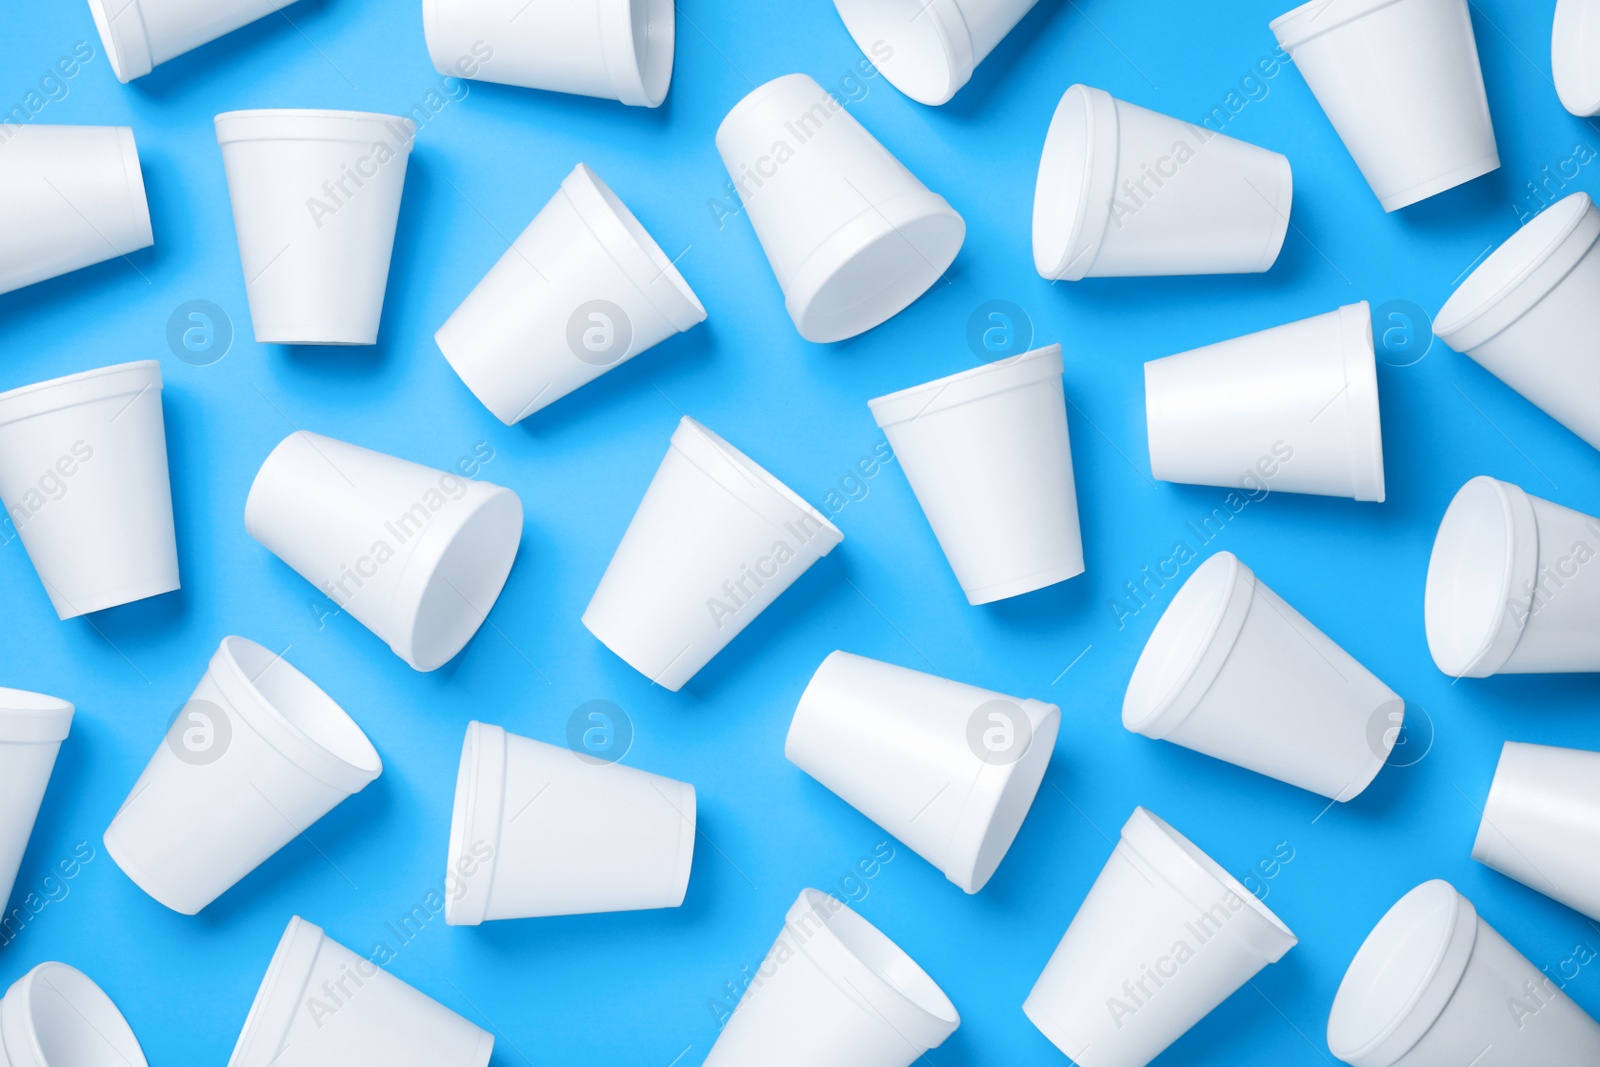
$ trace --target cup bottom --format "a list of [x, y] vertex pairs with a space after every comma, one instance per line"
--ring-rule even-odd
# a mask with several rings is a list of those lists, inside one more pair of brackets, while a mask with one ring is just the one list
[[101, 839], [107, 853], [123, 873], [141, 890], [158, 903], [179, 914], [191, 916], [198, 914], [203, 906], [190, 906], [177, 902], [182, 900], [182, 895], [173, 892], [169, 887], [155, 879], [140, 865], [132, 861], [124, 847], [118, 834], [116, 820], [112, 823]]
[[143, 581], [112, 588], [91, 597], [79, 597], [69, 601], [45, 580], [45, 586], [59, 619], [63, 621], [177, 591], [182, 588], [179, 575], [175, 572]]
[[802, 337], [816, 343], [833, 343], [868, 331], [902, 311], [927, 291], [952, 263], [965, 239], [965, 220], [938, 195], [925, 191], [884, 205], [873, 205], [832, 235], [803, 262], [785, 286], [787, 308]]
[[970, 605], [977, 606], [1025, 594], [1075, 577], [1086, 572], [1084, 563], [1080, 555], [1075, 561], [995, 585], [964, 591]]
[[1499, 169], [1501, 162], [1497, 152], [1447, 172], [1416, 186], [1379, 198], [1385, 212], [1392, 212], [1421, 201]]

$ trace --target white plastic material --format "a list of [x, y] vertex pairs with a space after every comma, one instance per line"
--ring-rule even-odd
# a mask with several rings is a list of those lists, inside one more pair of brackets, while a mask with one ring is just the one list
[[1586, 192], [1566, 197], [1534, 218], [1480, 265], [1456, 291], [1435, 318], [1434, 332], [1447, 344], [1471, 358], [1592, 446], [1600, 449], [1600, 406], [1593, 401], [1600, 393], [1600, 211]]
[[101, 368], [0, 393], [0, 496], [59, 617], [64, 620], [176, 590], [180, 585], [161, 394], [163, 380], [158, 362], [142, 361]]
[[647, 349], [705, 319], [705, 309], [671, 261], [622, 202], [590, 168], [580, 162], [553, 197], [434, 336], [447, 360], [480, 401], [507, 425], [514, 424]]
[[804, 339], [820, 343], [839, 341], [870, 330], [902, 311], [932, 286], [955, 259], [967, 231], [962, 217], [940, 196], [930, 190], [848, 113], [843, 104], [805, 74], [789, 74], [760, 86], [735, 105], [716, 131], [717, 148], [785, 297], [786, 309]]
[[1080, 1067], [1143, 1067], [1267, 965], [1280, 959], [1298, 940], [1288, 927], [1215, 861], [1163, 821], [1140, 806], [1123, 827], [1117, 845], [1024, 1004], [1023, 1010], [1038, 1029]]
[[1084, 559], [1062, 381], [1063, 363], [1059, 344], [1055, 344], [869, 401], [874, 418], [885, 433], [942, 548], [970, 603], [978, 605], [1022, 594], [1083, 574]]
[[1600, 920], [1600, 752], [1506, 741], [1484, 809], [1472, 854], [1474, 859], [1551, 897], [1596, 920]]
[[815, 889], [805, 889], [786, 915], [785, 925], [704, 1062], [705, 1067], [909, 1067], [955, 1032], [961, 1020], [955, 1007], [931, 977], [891, 940], [842, 902]]
[[1311, 0], [1270, 23], [1280, 45], [1292, 58], [1387, 213], [1395, 211], [1500, 168], [1500, 161], [1467, 0]]
[[495, 0], [422, 0], [423, 24], [429, 54], [436, 70], [444, 75], [616, 100], [633, 106], [656, 107], [663, 102], [671, 82], [675, 43], [674, 0], [539, 0], [531, 5]]
[[488, 920], [666, 908], [682, 905], [690, 876], [696, 829], [696, 794], [692, 785], [509, 733], [497, 726], [474, 722], [468, 726], [458, 772], [447, 861], [446, 921], [451, 925], [476, 925]]
[[0, 294], [151, 246], [155, 240], [133, 131], [126, 127], [5, 124], [0, 154]]
[[297, 916], [291, 919], [278, 945], [231, 1056], [227, 1067], [351, 1067], [356, 1064], [381, 1064], [385, 1067], [488, 1067], [495, 1037], [391, 974], [371, 958], [360, 956], [325, 935], [323, 930]]
[[105, 992], [79, 970], [64, 963], [48, 962], [37, 965], [12, 984], [0, 1001], [0, 1067], [148, 1067], [147, 1061], [129, 1024]]
[[74, 712], [73, 704], [47, 695], [0, 687], [0, 916], [4, 914], [62, 742], [68, 736]]
[[831, 552], [844, 536], [827, 518], [757, 464], [700, 423], [684, 416], [673, 436], [668, 450], [582, 617], [583, 624], [615, 653], [655, 683], [676, 692], [817, 560]]
[[1002, 694], [837, 650], [820, 665], [800, 699], [784, 744], [787, 758], [934, 865], [967, 894], [980, 891], [1000, 864], [1025, 820], [1051, 758], [1061, 718], [1057, 705]]
[[1425, 621], [1428, 646], [1438, 669], [1455, 677], [1486, 677], [1499, 673], [1600, 672], [1600, 519], [1528, 494], [1515, 485], [1481, 475], [1468, 481], [1457, 493], [1443, 517], [1430, 558], [1425, 590]]
[[1225, 550], [1204, 561], [1178, 591], [1153, 632], [1135, 667], [1123, 704], [1124, 727], [1152, 738], [1167, 740], [1340, 801], [1348, 801], [1363, 791], [1383, 768], [1398, 735], [1405, 708], [1401, 698], [1258, 579], [1247, 566]]
[[155, 67], [289, 5], [295, 0], [88, 0], [89, 8], [116, 78], [124, 84], [150, 73]]
[[1573, 1067], [1600, 1062], [1600, 1027], [1559, 988], [1556, 979], [1534, 966], [1479, 916], [1471, 903], [1444, 880], [1431, 880], [1413, 889], [1389, 910], [1365, 940], [1338, 987], [1326, 1034], [1331, 1052], [1354, 1067], [1434, 1067], [1469, 1064], [1473, 1067]]
[[189, 701], [182, 709], [103, 836], [107, 852], [131, 880], [157, 901], [181, 914], [196, 914], [346, 798], [364, 788], [381, 773], [381, 760], [366, 736], [337, 703], [277, 653], [240, 637], [225, 637]]
[[1600, 3], [1595, 0], [1558, 0], [1553, 27], [1552, 52], [1552, 68], [1558, 94], [1564, 106], [1573, 114], [1582, 117], [1600, 115]]
[[1378, 389], [1369, 304], [1364, 301], [1321, 315], [1146, 363], [1145, 376], [1148, 434], [1152, 472], [1157, 479], [1182, 483], [1335, 496], [1379, 502], [1386, 499]]
[[246, 501], [245, 522], [248, 533], [380, 638], [416, 671], [431, 671], [452, 660], [480, 628], [504, 587], [521, 541], [524, 511], [516, 493], [503, 487], [466, 478], [302, 430], [284, 439], [264, 462]]
[[1033, 212], [1033, 251], [1036, 270], [1046, 279], [1075, 281], [1087, 277], [1253, 273], [1269, 270], [1279, 256], [1288, 228], [1293, 196], [1292, 170], [1283, 155], [1111, 97], [1107, 92], [1079, 84], [1068, 88], [1054, 112], [1040, 160]]
[[834, 0], [835, 6], [849, 33], [873, 65], [906, 96], [928, 105], [941, 105], [953, 97], [970, 79], [975, 69], [1033, 7], [1038, 0]]
[[368, 345], [376, 343], [408, 160], [417, 128], [411, 120], [385, 114], [320, 110], [252, 110], [216, 115], [216, 134], [223, 156], [255, 337], [258, 342], [304, 345]]

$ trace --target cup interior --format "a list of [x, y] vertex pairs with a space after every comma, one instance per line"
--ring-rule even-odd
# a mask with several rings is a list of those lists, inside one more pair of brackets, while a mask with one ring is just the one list
[[[706, 319], [705, 308], [671, 260], [626, 205], [592, 169], [581, 163], [575, 169], [573, 177], [586, 183], [600, 199], [606, 211], [626, 235], [631, 259], [641, 256], [644, 262], [622, 264], [625, 270], [632, 264], [638, 269], [628, 271], [632, 281], [675, 327], [681, 330]], [[670, 285], [665, 293], [653, 282], [664, 278]], [[585, 204], [579, 199], [574, 206], [583, 216]], [[615, 258], [622, 249], [607, 248]], [[644, 0], [636, 0], [636, 8], [642, 7]]]
[[350, 716], [311, 680], [281, 657], [255, 642], [231, 636], [225, 642], [229, 656], [269, 710], [277, 714], [314, 743], [364, 775], [375, 776], [381, 771], [381, 761], [370, 741]]
[[956, 50], [938, 4], [925, 0], [835, 0], [836, 10], [859, 48], [904, 94], [922, 103], [937, 105], [949, 100], [971, 74], [957, 71]]
[[877, 977], [937, 1022], [952, 1026], [960, 1020], [956, 1008], [939, 986], [909, 955], [874, 926], [846, 905], [825, 905], [826, 895], [816, 890], [807, 890], [805, 896], [813, 912], [850, 955]]
[[[1215, 900], [1215, 885], [1238, 898], [1246, 906], [1242, 914], [1254, 916], [1258, 921], [1245, 936], [1249, 942], [1269, 960], [1275, 961], [1299, 941], [1293, 931], [1253, 893], [1205, 852], [1161, 818], [1141, 807], [1136, 809], [1122, 833], [1123, 839], [1197, 908], [1203, 911]], [[1206, 887], [1200, 896], [1193, 892], [1201, 886]]]
[[29, 1020], [44, 1064], [77, 1067], [145, 1067], [146, 1060], [131, 1028], [109, 997], [86, 975], [63, 963], [45, 963], [27, 975]]

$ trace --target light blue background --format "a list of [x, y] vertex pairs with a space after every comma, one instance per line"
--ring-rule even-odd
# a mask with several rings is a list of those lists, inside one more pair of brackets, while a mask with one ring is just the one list
[[[97, 855], [0, 955], [0, 984], [47, 958], [81, 965], [114, 996], [156, 1065], [225, 1063], [285, 921], [297, 912], [362, 952], [440, 883], [460, 737], [472, 717], [558, 743], [576, 706], [600, 698], [627, 709], [638, 735], [626, 762], [697, 784], [703, 833], [681, 910], [447, 927], [437, 918], [396, 955], [392, 971], [498, 1035], [495, 1064], [699, 1064], [719, 1031], [710, 1004], [762, 957], [801, 887], [834, 888], [884, 835], [781, 756], [789, 716], [812, 670], [835, 647], [1062, 705], [1062, 737], [1031, 816], [990, 887], [970, 899], [905, 848], [868, 883], [859, 909], [923, 964], [960, 1007], [964, 1024], [928, 1061], [936, 1066], [1063, 1063], [1019, 1007], [1137, 803], [1167, 817], [1241, 878], [1251, 874], [1302, 943], [1180, 1041], [1161, 1063], [1325, 1062], [1325, 1016], [1345, 966], [1374, 921], [1403, 892], [1430, 876], [1451, 878], [1534, 963], [1554, 969], [1600, 932], [1576, 914], [1470, 861], [1469, 850], [1502, 740], [1600, 747], [1593, 678], [1509, 677], [1453, 684], [1430, 663], [1421, 622], [1424, 571], [1438, 516], [1466, 478], [1486, 472], [1573, 507], [1600, 511], [1597, 454], [1466, 359], [1438, 345], [1379, 364], [1389, 501], [1379, 505], [1278, 494], [1248, 507], [1205, 552], [1226, 546], [1409, 701], [1405, 762], [1345, 806], [1122, 729], [1119, 703], [1138, 652], [1174, 587], [1120, 625], [1110, 604], [1225, 494], [1149, 480], [1140, 365], [1143, 361], [1367, 299], [1437, 310], [1462, 272], [1531, 210], [1527, 183], [1600, 146], [1600, 129], [1562, 111], [1549, 78], [1550, 0], [1477, 0], [1473, 15], [1505, 168], [1402, 213], [1385, 216], [1293, 67], [1257, 85], [1228, 132], [1287, 154], [1296, 166], [1294, 225], [1277, 266], [1265, 276], [1045, 284], [1031, 268], [1029, 222], [1037, 159], [1052, 108], [1074, 80], [1191, 120], [1223, 103], [1275, 44], [1267, 25], [1287, 0], [1043, 0], [949, 106], [927, 109], [872, 77], [850, 110], [968, 221], [968, 241], [947, 276], [908, 311], [861, 338], [824, 348], [800, 340], [746, 219], [718, 221], [708, 202], [726, 194], [712, 135], [723, 114], [755, 84], [797, 70], [835, 87], [861, 57], [826, 0], [681, 2], [673, 91], [658, 111], [478, 83], [423, 128], [410, 164], [379, 346], [365, 350], [288, 349], [254, 344], [212, 115], [236, 107], [327, 107], [402, 112], [435, 88], [416, 0], [305, 0], [128, 86], [115, 83], [82, 0], [9, 5], [0, 42], [0, 102], [8, 109], [82, 39], [98, 53], [35, 122], [133, 125], [146, 172], [156, 247], [0, 298], [0, 388], [130, 359], [161, 359], [184, 590], [73, 622], [57, 622], [18, 541], [0, 546], [0, 680], [72, 699], [79, 707], [17, 884], [42, 893], [46, 875], [83, 840]], [[880, 441], [866, 399], [975, 365], [964, 334], [973, 309], [998, 298], [1026, 308], [1039, 343], [1061, 341], [1088, 572], [1067, 584], [979, 609], [967, 606], [898, 468], [886, 467], [835, 518], [847, 538], [678, 695], [653, 688], [584, 630], [578, 619], [683, 413], [700, 418], [819, 505]], [[235, 632], [281, 649], [360, 721], [385, 759], [385, 773], [197, 918], [178, 917], [143, 895], [105, 855], [98, 838], [223, 636]], [[242, 505], [258, 464], [292, 427], [316, 430], [444, 468], [489, 441], [485, 478], [518, 490], [528, 511], [523, 551], [488, 627], [444, 670], [418, 675], [274, 558], [244, 533]], [[707, 305], [710, 319], [510, 430], [479, 406], [437, 353], [431, 335], [580, 159], [596, 168], [664, 246]], [[164, 338], [172, 309], [197, 298], [226, 308], [237, 333], [225, 359], [203, 368], [175, 359]], [[1567, 987], [1584, 1007], [1600, 1012], [1600, 966], [1590, 964]], [[1255, 868], [1283, 842], [1295, 857], [1268, 880]], [[1569, 186], [1600, 191], [1600, 161]]]

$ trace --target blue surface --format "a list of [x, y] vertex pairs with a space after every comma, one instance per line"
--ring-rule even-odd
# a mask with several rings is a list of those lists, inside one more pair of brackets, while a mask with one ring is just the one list
[[[1384, 215], [1296, 71], [1251, 80], [1287, 0], [1043, 1], [945, 108], [911, 103], [879, 77], [846, 82], [861, 57], [827, 2], [680, 2], [675, 82], [659, 111], [483, 84], [462, 85], [420, 133], [407, 182], [379, 346], [331, 351], [254, 344], [212, 115], [229, 108], [307, 106], [401, 112], [437, 89], [415, 0], [305, 0], [126, 87], [116, 84], [82, 1], [10, 5], [0, 41], [0, 102], [8, 109], [82, 39], [97, 55], [33, 121], [134, 126], [154, 212], [155, 248], [0, 298], [0, 388], [124, 360], [162, 360], [183, 592], [59, 624], [17, 540], [0, 534], [0, 680], [72, 699], [79, 709], [18, 881], [18, 893], [54, 897], [0, 953], [0, 984], [47, 958], [79, 964], [113, 994], [156, 1064], [225, 1063], [284, 922], [298, 912], [358, 951], [388, 942], [393, 972], [496, 1033], [495, 1064], [699, 1064], [719, 1031], [715, 1009], [764, 953], [803, 885], [845, 894], [940, 981], [964, 1016], [956, 1035], [926, 1058], [936, 1066], [1064, 1063], [1019, 1008], [1135, 804], [1150, 806], [1268, 898], [1302, 943], [1177, 1043], [1162, 1064], [1324, 1063], [1326, 1014], [1344, 967], [1378, 915], [1420, 880], [1447, 876], [1534, 962], [1558, 973], [1578, 945], [1600, 947], [1600, 928], [1470, 860], [1469, 850], [1502, 740], [1600, 748], [1594, 678], [1510, 677], [1453, 684], [1430, 663], [1422, 627], [1423, 575], [1437, 519], [1465, 479], [1486, 472], [1578, 509], [1600, 511], [1596, 453], [1459, 354], [1398, 343], [1379, 368], [1389, 495], [1383, 506], [1276, 494], [1241, 511], [1203, 553], [1226, 546], [1409, 701], [1411, 724], [1396, 762], [1357, 801], [1343, 806], [1121, 728], [1121, 691], [1173, 584], [1136, 612], [1117, 611], [1125, 584], [1166, 558], [1225, 492], [1151, 482], [1143, 438], [1142, 362], [1364, 299], [1437, 309], [1466, 269], [1533, 209], [1529, 184], [1566, 171], [1568, 190], [1600, 191], [1600, 129], [1562, 111], [1549, 78], [1549, 0], [1478, 0], [1473, 11], [1504, 169], [1393, 216]], [[390, 928], [441, 883], [456, 759], [469, 718], [560, 743], [574, 708], [596, 698], [624, 707], [637, 735], [626, 762], [697, 784], [703, 833], [685, 906], [671, 911], [447, 927], [436, 917], [403, 946]], [[350, 710], [384, 756], [385, 773], [197, 918], [176, 916], [142, 894], [102, 851], [100, 835], [223, 636], [235, 632], [278, 648]], [[242, 505], [259, 462], [295, 426], [444, 467], [492, 444], [482, 477], [518, 490], [528, 511], [523, 551], [487, 628], [444, 670], [419, 675], [245, 535]], [[970, 899], [904, 847], [869, 880], [846, 880], [884, 835], [782, 758], [782, 740], [799, 693], [824, 655], [841, 648], [1063, 706], [1059, 747], [1032, 814], [989, 888]], [[966, 218], [970, 236], [949, 274], [909, 310], [863, 338], [824, 348], [798, 338], [749, 224], [712, 208], [727, 190], [712, 135], [724, 112], [755, 84], [798, 69], [853, 98], [851, 111]], [[991, 299], [1024, 307], [1039, 343], [1062, 341], [1088, 572], [1064, 585], [979, 609], [967, 606], [898, 468], [850, 480], [881, 439], [864, 401], [974, 364], [968, 318]], [[1288, 154], [1295, 166], [1294, 230], [1266, 276], [1046, 284], [1032, 270], [1028, 227], [1038, 153], [1057, 97], [1074, 80], [1191, 120], [1233, 100], [1227, 132]], [[683, 413], [701, 419], [819, 505], [827, 504], [847, 538], [678, 695], [652, 687], [584, 631], [578, 619]], [[432, 333], [581, 159], [595, 167], [665, 247], [707, 305], [710, 319], [510, 430], [479, 406], [433, 347]], [[203, 368], [176, 359], [164, 337], [173, 309], [200, 298], [225, 308], [236, 333], [224, 359]], [[46, 878], [82, 841], [95, 856], [67, 883]], [[1600, 978], [1585, 966], [1567, 989], [1600, 1013]]]

